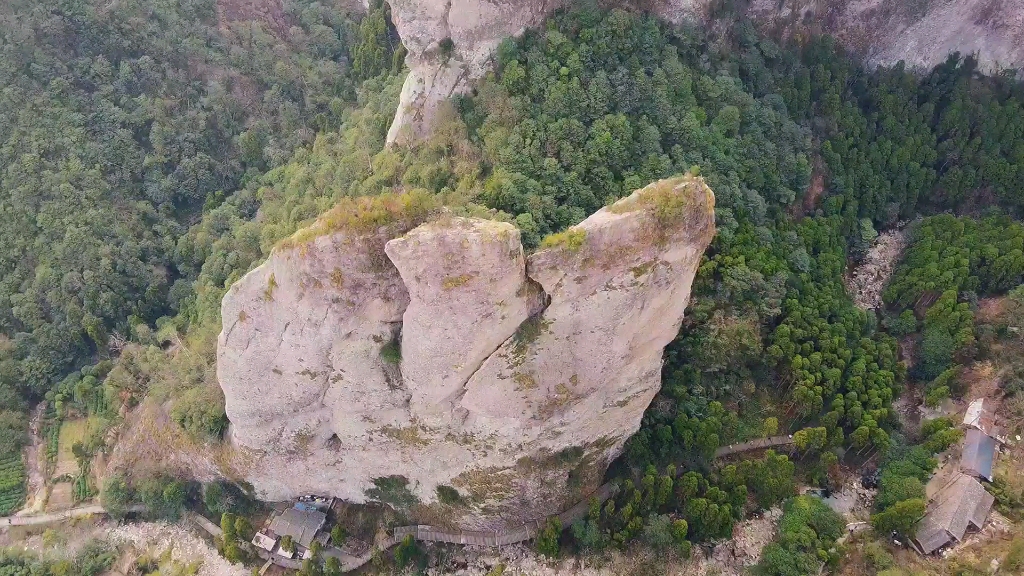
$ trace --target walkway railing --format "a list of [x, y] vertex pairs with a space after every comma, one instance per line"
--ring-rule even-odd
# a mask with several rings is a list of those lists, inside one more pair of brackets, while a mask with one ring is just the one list
[[733, 445], [723, 446], [717, 449], [715, 453], [715, 458], [719, 458], [737, 453], [744, 452], [752, 450], [769, 448], [792, 444], [793, 442], [792, 436], [788, 435], [780, 435], [776, 436], [758, 439]]
[[[519, 527], [495, 531], [450, 531], [427, 525], [404, 526], [395, 528], [389, 545], [399, 542], [407, 536], [412, 535], [415, 540], [496, 547], [523, 542], [535, 538], [548, 519], [531, 521]], [[610, 482], [602, 486], [592, 494], [569, 509], [554, 517], [565, 527], [583, 518], [588, 514], [591, 504], [596, 499], [601, 505], [619, 490], [614, 483]], [[748, 451], [788, 445], [794, 443], [790, 435], [779, 435], [717, 448], [714, 458], [719, 458]]]

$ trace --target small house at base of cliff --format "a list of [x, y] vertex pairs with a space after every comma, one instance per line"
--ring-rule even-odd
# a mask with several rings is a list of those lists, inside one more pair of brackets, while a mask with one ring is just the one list
[[[325, 513], [302, 506], [297, 505], [285, 510], [273, 518], [268, 529], [268, 533], [264, 534], [265, 542], [279, 542], [282, 537], [289, 536], [294, 544], [294, 551], [279, 549], [276, 553], [289, 559], [297, 555], [302, 558], [307, 558], [311, 556], [310, 549], [314, 541], [320, 541], [317, 537], [326, 523], [327, 518]], [[261, 547], [254, 538], [253, 544]]]

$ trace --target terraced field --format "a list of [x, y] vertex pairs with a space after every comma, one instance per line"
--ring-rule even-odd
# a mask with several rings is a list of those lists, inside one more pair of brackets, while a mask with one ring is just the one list
[[11, 514], [18, 510], [25, 501], [25, 471], [23, 462], [20, 454], [15, 452], [0, 456], [0, 516]]

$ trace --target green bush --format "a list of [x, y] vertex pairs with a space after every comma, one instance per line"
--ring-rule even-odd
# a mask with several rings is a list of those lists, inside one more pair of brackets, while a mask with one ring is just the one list
[[331, 541], [334, 546], [341, 546], [347, 538], [347, 532], [343, 526], [336, 524], [331, 529]]
[[1002, 563], [1001, 568], [1009, 573], [1013, 573], [1024, 569], [1024, 537], [1018, 536], [1012, 540], [1008, 551]]
[[898, 502], [882, 511], [871, 516], [871, 524], [879, 535], [886, 537], [891, 534], [895, 534], [901, 538], [908, 539], [912, 537], [918, 523], [925, 514], [926, 506], [925, 499], [916, 498]]
[[426, 567], [427, 558], [426, 554], [419, 546], [414, 539], [412, 535], [407, 535], [396, 548], [394, 554], [395, 563], [399, 569], [403, 569], [411, 565], [420, 570]]
[[779, 533], [776, 541], [765, 547], [760, 561], [756, 569], [756, 573], [763, 576], [797, 576], [817, 573], [822, 564], [833, 562], [838, 559], [831, 551], [835, 541], [842, 535], [845, 525], [844, 519], [819, 499], [808, 496], [798, 496], [787, 501], [779, 525]]
[[126, 480], [123, 476], [114, 474], [109, 476], [105, 480], [101, 491], [100, 500], [102, 505], [111, 516], [115, 518], [123, 518], [127, 513], [133, 498], [133, 493]]
[[407, 510], [419, 502], [418, 498], [408, 489], [408, 478], [398, 475], [392, 475], [373, 479], [374, 488], [367, 489], [365, 493], [368, 498], [390, 505], [398, 510]]
[[449, 505], [458, 505], [462, 503], [462, 498], [458, 491], [453, 487], [445, 485], [438, 485], [436, 488], [436, 493], [438, 498], [441, 503]]
[[865, 556], [871, 564], [875, 571], [881, 572], [894, 567], [895, 560], [893, 556], [882, 543], [876, 541], [872, 541], [865, 544], [863, 551]]
[[174, 520], [178, 519], [184, 510], [188, 495], [188, 487], [185, 483], [170, 476], [162, 475], [141, 480], [133, 488], [141, 504], [145, 506], [147, 517]]
[[280, 549], [290, 553], [295, 553], [295, 543], [290, 535], [285, 535], [281, 537], [279, 544]]
[[558, 558], [560, 551], [559, 541], [562, 529], [561, 522], [556, 518], [549, 518], [541, 529], [536, 538], [536, 548], [539, 553], [550, 558]]
[[219, 386], [199, 386], [188, 390], [175, 399], [171, 412], [171, 418], [184, 429], [196, 437], [203, 439], [219, 439], [227, 428], [229, 422], [224, 411], [224, 396]]
[[917, 331], [918, 322], [912, 310], [908, 309], [903, 311], [897, 316], [886, 317], [885, 326], [889, 334], [899, 338]]
[[380, 357], [383, 362], [390, 365], [396, 365], [400, 364], [402, 356], [401, 355], [401, 350], [400, 343], [396, 341], [390, 341], [380, 349]]
[[925, 499], [925, 487], [923, 482], [914, 476], [902, 476], [889, 472], [884, 472], [880, 477], [878, 494], [875, 499], [875, 505], [878, 510], [884, 510], [902, 500]]

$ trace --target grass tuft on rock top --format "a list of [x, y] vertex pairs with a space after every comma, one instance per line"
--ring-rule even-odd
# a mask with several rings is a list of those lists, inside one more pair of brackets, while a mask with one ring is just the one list
[[409, 192], [397, 193], [386, 192], [376, 196], [364, 196], [352, 198], [344, 198], [311, 225], [299, 230], [278, 245], [282, 248], [291, 248], [298, 247], [313, 241], [319, 237], [336, 232], [345, 231], [361, 234], [372, 233], [385, 226], [393, 226], [400, 232], [407, 230], [425, 221], [440, 208], [441, 203], [437, 196], [423, 189], [415, 189]]

